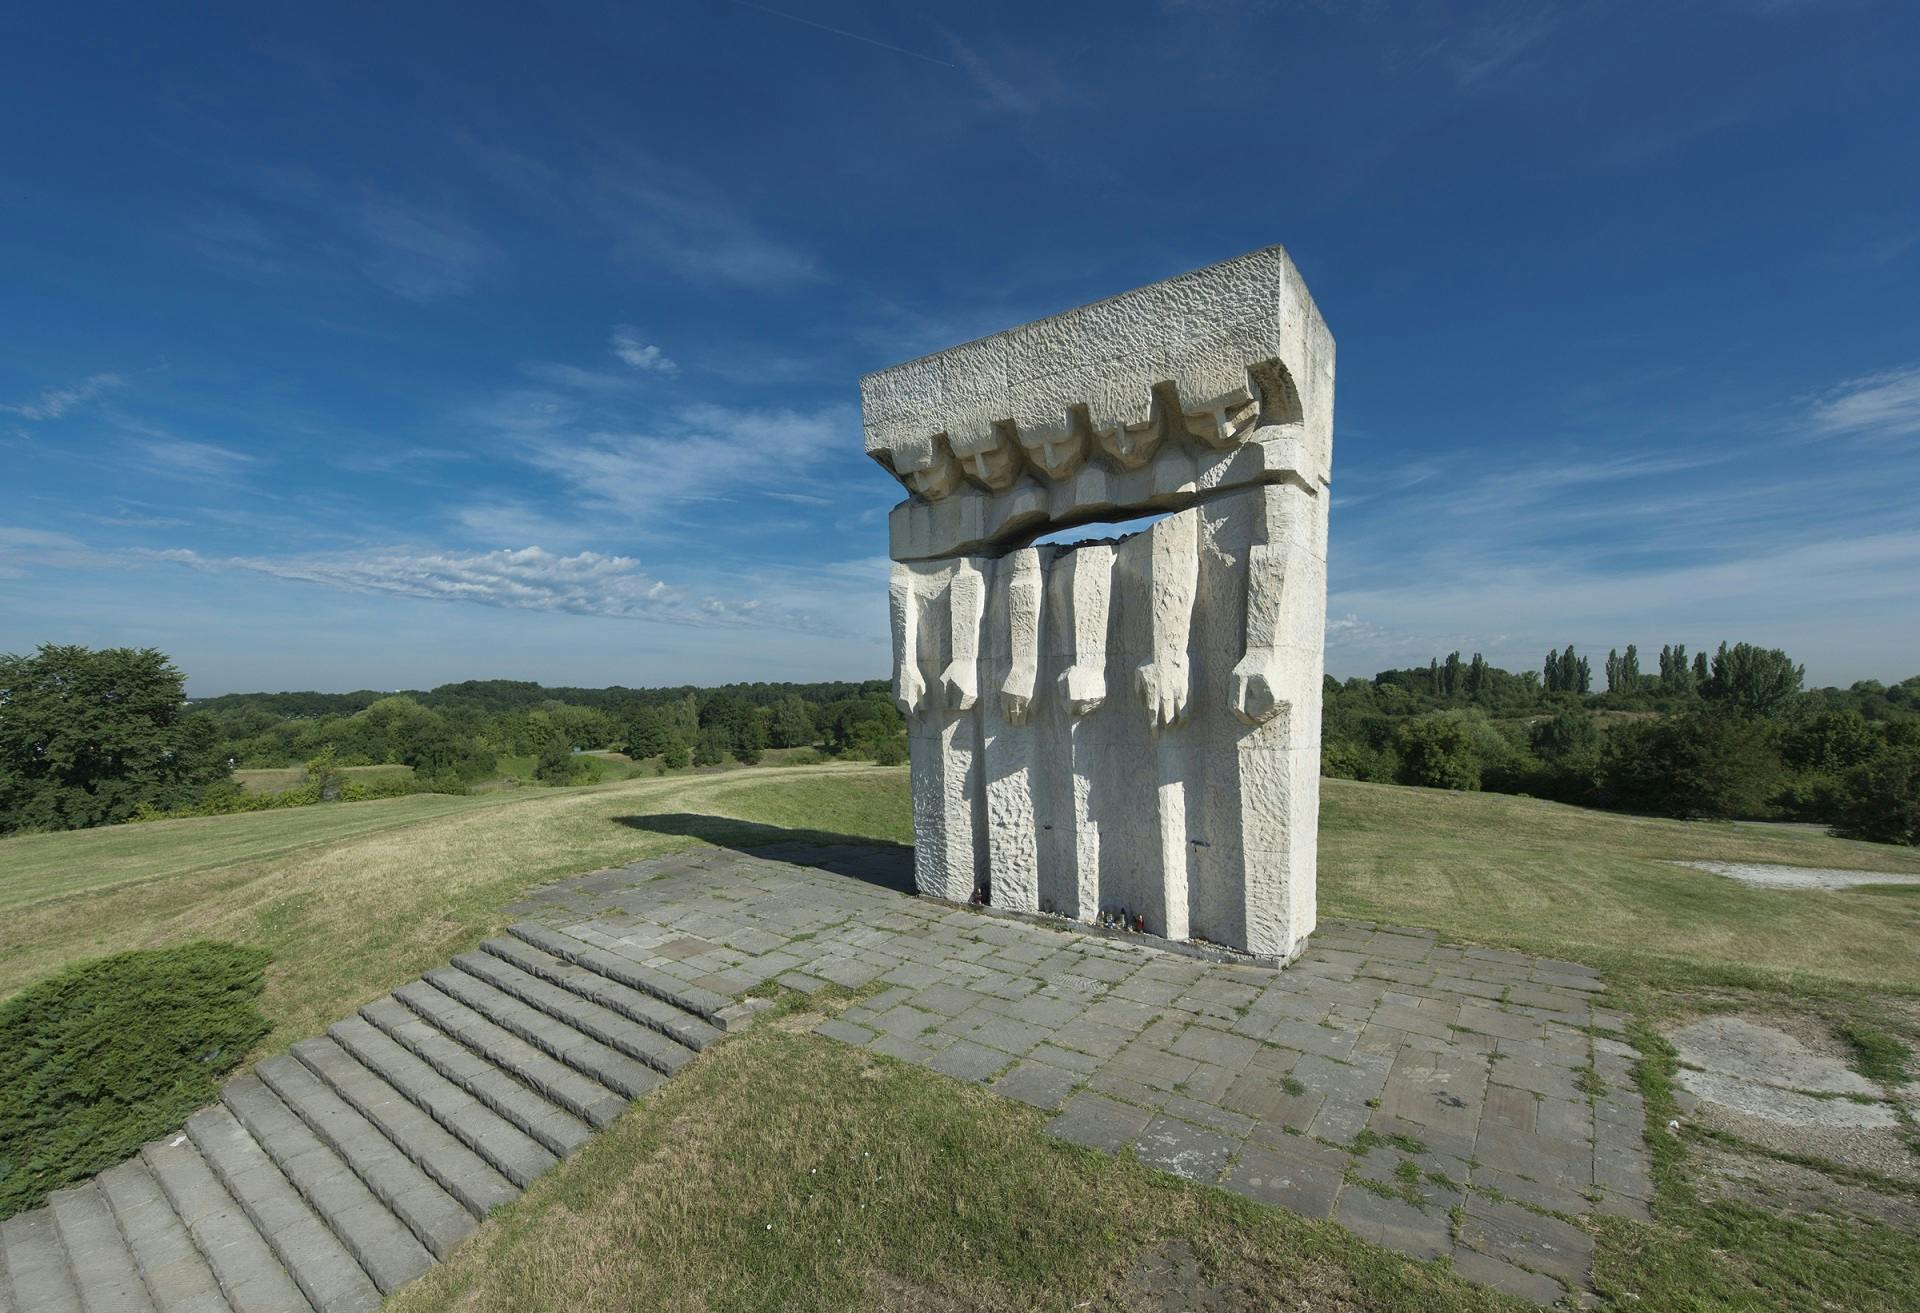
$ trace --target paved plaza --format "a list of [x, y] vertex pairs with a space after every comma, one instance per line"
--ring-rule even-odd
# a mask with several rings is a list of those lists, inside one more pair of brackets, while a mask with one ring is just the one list
[[1067, 1141], [1136, 1157], [1170, 1172], [1345, 1226], [1363, 1237], [1425, 1260], [1449, 1257], [1460, 1274], [1544, 1303], [1588, 1291], [1593, 1241], [1580, 1218], [1604, 1213], [1645, 1219], [1652, 1190], [1642, 1102], [1629, 1073], [1636, 1053], [1618, 1038], [1625, 1018], [1596, 1003], [1604, 981], [1581, 964], [1443, 943], [1433, 933], [1358, 922], [1323, 922], [1304, 957], [1283, 971], [1186, 956], [1146, 937], [1106, 935], [1067, 923], [1037, 923], [911, 897], [910, 851], [900, 847], [789, 846], [747, 852], [707, 847], [546, 887], [512, 911], [693, 987], [737, 1000], [733, 1014], [751, 1009], [744, 996], [769, 980], [810, 993], [830, 984], [880, 989], [819, 1026], [820, 1034], [973, 1082], [1055, 1114], [1049, 1131]]

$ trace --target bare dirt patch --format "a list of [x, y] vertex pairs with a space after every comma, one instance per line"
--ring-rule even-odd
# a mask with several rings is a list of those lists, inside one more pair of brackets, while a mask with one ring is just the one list
[[1756, 1018], [1720, 1014], [1694, 1020], [1668, 1034], [1681, 1064], [1675, 1078], [1697, 1100], [1691, 1115], [1703, 1125], [1778, 1153], [1821, 1159], [1899, 1180], [1920, 1180], [1920, 1161], [1906, 1140], [1897, 1111], [1880, 1087], [1847, 1067], [1842, 1043], [1824, 1025], [1809, 1017]]
[[1770, 864], [1708, 861], [1676, 861], [1671, 864], [1724, 876], [1757, 888], [1782, 889], [1842, 890], [1865, 885], [1920, 885], [1920, 875], [1845, 869], [1815, 868]]

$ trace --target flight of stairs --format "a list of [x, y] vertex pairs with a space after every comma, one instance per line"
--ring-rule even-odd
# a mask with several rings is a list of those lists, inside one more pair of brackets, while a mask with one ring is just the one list
[[53, 1193], [47, 1206], [0, 1221], [0, 1313], [325, 1313], [376, 1308], [381, 1299], [446, 1256], [491, 1209], [510, 1200], [721, 1034], [728, 998], [658, 974], [544, 926], [518, 925], [454, 961], [226, 1084], [220, 1103], [193, 1114], [182, 1133], [154, 1143], [87, 1183]]

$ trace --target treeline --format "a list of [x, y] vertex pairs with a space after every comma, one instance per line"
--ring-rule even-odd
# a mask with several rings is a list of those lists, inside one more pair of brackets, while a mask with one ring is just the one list
[[[80, 828], [160, 815], [204, 814], [423, 791], [460, 793], [497, 776], [517, 757], [517, 771], [549, 784], [575, 784], [598, 773], [587, 753], [611, 751], [656, 761], [658, 770], [758, 761], [769, 748], [813, 748], [837, 756], [897, 765], [906, 759], [905, 725], [883, 681], [729, 685], [716, 688], [548, 688], [522, 681], [468, 681], [419, 692], [237, 694], [188, 702], [182, 673], [160, 651], [48, 645], [29, 656], [0, 655], [0, 833]], [[234, 769], [304, 767], [304, 784], [277, 796], [246, 795], [232, 779]], [[387, 764], [410, 767], [411, 776], [372, 782], [346, 778], [342, 768]]]
[[493, 773], [498, 756], [533, 757], [537, 778], [561, 784], [581, 774], [580, 751], [613, 750], [641, 759], [659, 757], [668, 769], [733, 760], [754, 764], [768, 748], [820, 747], [893, 764], [905, 759], [904, 723], [890, 701], [885, 681], [733, 684], [714, 688], [550, 688], [524, 681], [467, 681], [422, 692], [235, 694], [197, 701], [193, 709], [213, 722], [220, 749], [238, 769], [296, 765], [329, 750], [341, 766], [405, 763], [424, 776], [455, 786]]
[[1920, 844], [1920, 676], [1890, 686], [1871, 680], [1840, 688], [1803, 689], [1804, 669], [1780, 650], [1723, 642], [1711, 656], [1673, 643], [1661, 648], [1657, 672], [1642, 672], [1636, 647], [1610, 651], [1600, 667], [1607, 690], [1594, 693], [1591, 661], [1571, 647], [1547, 653], [1541, 670], [1516, 674], [1456, 653], [1417, 667], [1325, 684], [1322, 763], [1329, 776], [1467, 790], [1486, 789], [1643, 813], [1695, 818], [1791, 819], [1823, 822], [1842, 835], [1886, 842]]

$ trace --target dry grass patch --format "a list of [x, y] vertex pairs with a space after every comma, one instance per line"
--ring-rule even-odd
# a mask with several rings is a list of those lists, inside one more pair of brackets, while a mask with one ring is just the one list
[[1489, 943], [1588, 962], [1622, 979], [1658, 978], [1683, 983], [1920, 991], [1920, 960], [1911, 948], [1920, 930], [1920, 901], [1861, 889], [1834, 892], [1760, 889], [1668, 863], [1689, 858], [1920, 873], [1920, 850], [1834, 839], [1802, 828], [1639, 818], [1502, 795], [1473, 794], [1324, 780], [1319, 879], [1322, 914], [1432, 927], [1459, 941]]
[[1044, 1136], [1042, 1115], [973, 1086], [776, 1025], [764, 1025], [711, 1051], [485, 1226], [461, 1251], [392, 1301], [398, 1313], [438, 1310], [749, 1310], [950, 1309], [1170, 1309], [1131, 1276], [1140, 1258], [1176, 1237], [1210, 1286], [1233, 1294], [1225, 1308], [1480, 1310], [1511, 1306], [1443, 1271], [1378, 1250], [1334, 1225], [1267, 1209]]
[[[905, 772], [871, 767], [825, 768], [806, 772], [741, 770], [724, 776], [642, 781], [478, 799], [413, 798], [306, 808], [291, 812], [162, 822], [61, 836], [83, 861], [93, 834], [144, 845], [153, 869], [170, 874], [124, 882], [84, 896], [66, 896], [67, 869], [38, 848], [29, 851], [45, 879], [8, 875], [6, 887], [18, 909], [0, 923], [0, 997], [79, 958], [204, 938], [261, 945], [273, 955], [260, 1005], [275, 1027], [256, 1057], [318, 1032], [362, 1003], [465, 950], [505, 924], [504, 908], [529, 889], [562, 877], [685, 848], [699, 840], [621, 823], [634, 814], [695, 812], [784, 827], [813, 814], [883, 832], [905, 808]], [[317, 839], [302, 843], [298, 824], [251, 828], [237, 822], [307, 818]], [[207, 870], [196, 856], [207, 845], [238, 858]], [[16, 840], [0, 841], [0, 861], [11, 855]]]

